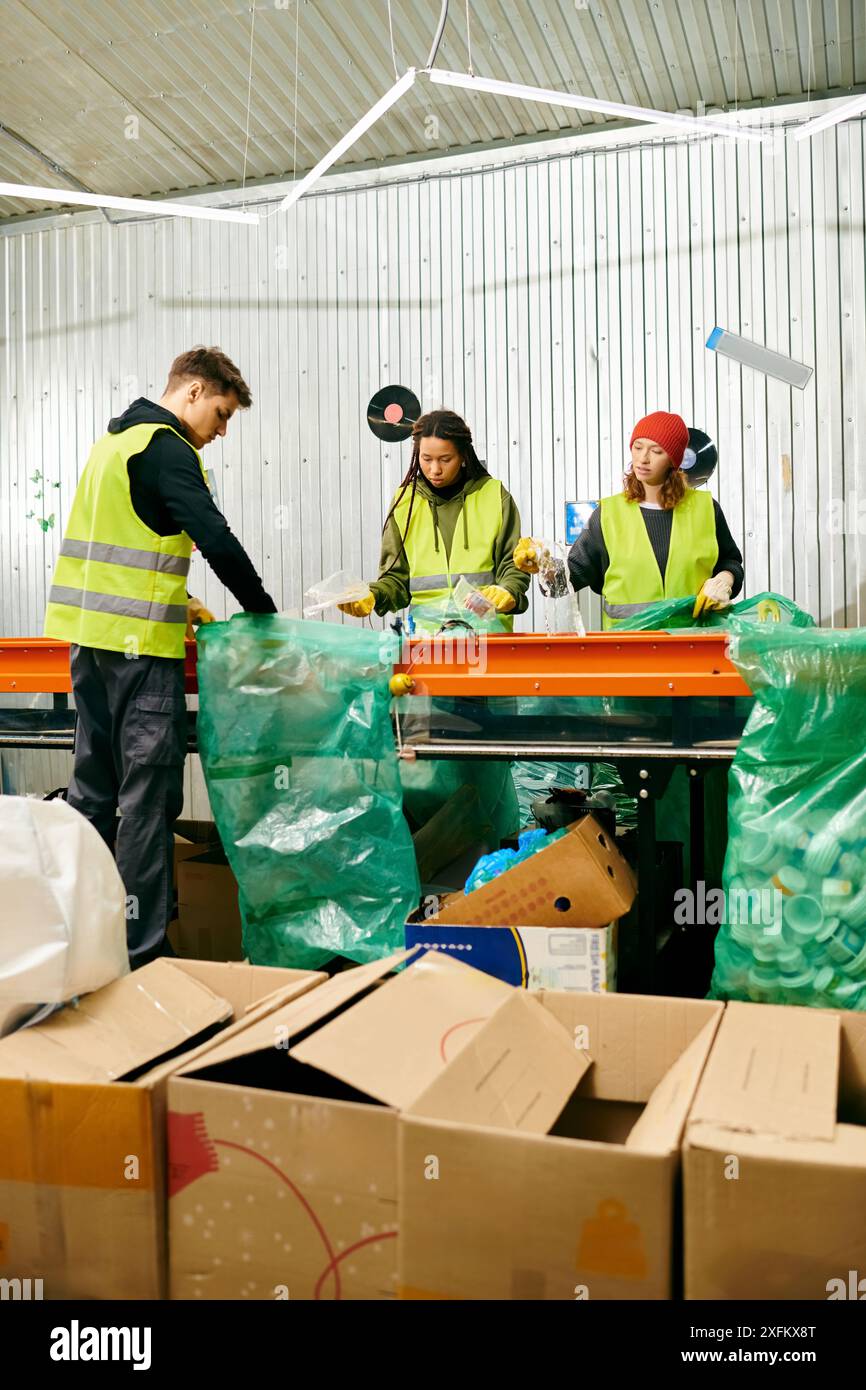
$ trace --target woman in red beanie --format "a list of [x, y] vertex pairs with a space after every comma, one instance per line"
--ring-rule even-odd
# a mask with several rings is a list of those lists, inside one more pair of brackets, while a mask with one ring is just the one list
[[624, 477], [623, 492], [602, 500], [570, 551], [567, 564], [575, 591], [587, 586], [603, 597], [603, 627], [614, 627], [655, 601], [698, 595], [695, 611], [726, 606], [743, 586], [742, 555], [731, 535], [720, 506], [709, 492], [690, 489], [680, 469], [688, 440], [688, 427], [678, 415], [657, 411], [637, 422], [631, 437], [631, 467]]

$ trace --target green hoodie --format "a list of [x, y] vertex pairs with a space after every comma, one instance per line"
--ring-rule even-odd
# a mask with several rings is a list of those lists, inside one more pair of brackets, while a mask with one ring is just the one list
[[[409, 587], [410, 575], [407, 557], [401, 550], [401, 533], [394, 518], [390, 516], [383, 533], [378, 579], [370, 585], [375, 598], [375, 612], [380, 615], [408, 608], [411, 602]], [[502, 491], [502, 521], [493, 549], [495, 583], [510, 592], [516, 599], [515, 614], [526, 611], [529, 576], [517, 569], [513, 562], [513, 551], [521, 535], [521, 524], [517, 505], [503, 486]], [[446, 557], [450, 557], [453, 536], [458, 522], [465, 526], [464, 497], [481, 487], [491, 477], [485, 468], [470, 465], [465, 485], [456, 495], [447, 500], [419, 473], [414, 503], [415, 507], [426, 505], [432, 509], [434, 523], [444, 547]]]

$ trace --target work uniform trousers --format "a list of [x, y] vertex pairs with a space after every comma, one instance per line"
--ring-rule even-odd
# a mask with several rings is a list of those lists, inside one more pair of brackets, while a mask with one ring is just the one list
[[173, 906], [173, 827], [183, 806], [183, 776], [187, 739], [183, 660], [152, 656], [126, 657], [123, 653], [71, 645], [71, 677], [77, 715], [73, 773], [66, 800], [93, 824], [113, 852], [126, 891], [127, 941], [132, 968], [171, 951], [165, 938]]

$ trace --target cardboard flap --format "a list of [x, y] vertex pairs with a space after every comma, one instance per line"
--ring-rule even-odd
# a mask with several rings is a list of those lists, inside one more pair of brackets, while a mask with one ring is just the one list
[[709, 1020], [655, 1087], [642, 1113], [626, 1138], [625, 1147], [643, 1152], [669, 1152], [678, 1148], [689, 1110], [722, 1015], [721, 1011]]
[[131, 1073], [188, 1042], [211, 1027], [232, 1018], [232, 1005], [199, 981], [173, 965], [169, 960], [158, 960], [96, 991], [32, 1028], [24, 1028], [0, 1040], [0, 1076], [64, 1082], [110, 1082]]
[[324, 1071], [388, 1105], [403, 1108], [415, 1100], [505, 999], [514, 993], [513, 987], [439, 952], [427, 952], [407, 970], [290, 1050], [293, 1058]]
[[589, 815], [575, 822], [559, 840], [471, 893], [453, 895], [439, 914], [428, 920], [433, 924], [569, 927], [597, 927], [606, 925], [626, 913], [634, 900], [636, 887], [633, 873], [607, 832]]
[[459, 1054], [407, 1110], [407, 1114], [543, 1135], [551, 1128], [592, 1061], [586, 1053], [577, 1050], [565, 1029], [530, 995], [515, 991], [467, 1042]]
[[784, 1138], [832, 1140], [835, 1134], [840, 1050], [840, 1021], [837, 1014], [805, 1008], [733, 1003], [726, 1008], [691, 1111], [690, 1122], [704, 1122], [729, 1129]]
[[[343, 971], [302, 997], [268, 1013], [264, 1017], [207, 1050], [206, 1065], [210, 1067], [243, 1056], [247, 1056], [274, 1046], [277, 1028], [281, 1029], [281, 1036], [290, 1039], [339, 1008], [413, 955], [414, 951], [401, 951], [389, 957]], [[188, 1074], [200, 1068], [197, 1061], [179, 1069], [179, 1074]]]

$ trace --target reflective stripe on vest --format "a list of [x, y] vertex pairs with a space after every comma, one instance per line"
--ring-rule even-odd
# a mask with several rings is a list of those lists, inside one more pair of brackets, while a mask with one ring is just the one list
[[[493, 549], [502, 525], [502, 484], [496, 479], [488, 478], [481, 486], [464, 495], [461, 514], [457, 519], [448, 556], [441, 534], [434, 525], [432, 504], [426, 497], [416, 492], [410, 515], [411, 488], [406, 490], [393, 515], [404, 543], [410, 574], [411, 609], [416, 622], [423, 624], [424, 606], [447, 597], [461, 576], [476, 587], [495, 583]], [[508, 631], [513, 628], [513, 618], [500, 614], [499, 618]]]
[[[139, 518], [130, 499], [128, 461], [145, 450], [156, 432], [170, 427], [157, 422], [134, 426], [117, 434], [107, 434], [95, 443], [76, 490], [55, 569], [45, 616], [44, 636], [102, 649], [174, 658], [183, 657], [186, 622], [186, 582], [193, 543], [184, 532], [161, 537]], [[195, 454], [206, 487], [207, 478], [200, 456], [177, 430], [173, 430]]]
[[662, 599], [689, 597], [698, 593], [703, 584], [712, 574], [718, 559], [714, 508], [711, 494], [689, 489], [673, 513], [669, 552], [664, 578], [661, 574], [639, 504], [628, 500], [622, 494], [602, 499], [600, 506], [601, 528], [609, 559], [602, 592], [604, 628], [608, 628]]

